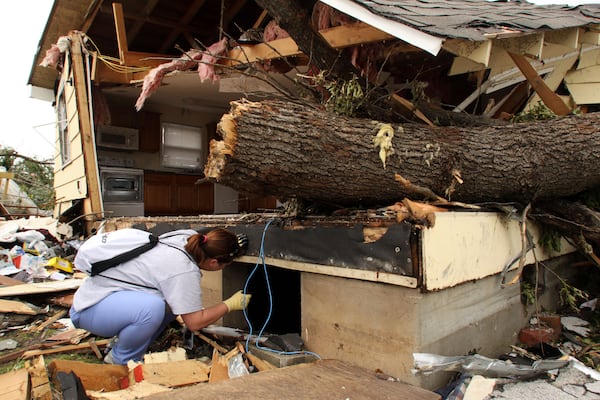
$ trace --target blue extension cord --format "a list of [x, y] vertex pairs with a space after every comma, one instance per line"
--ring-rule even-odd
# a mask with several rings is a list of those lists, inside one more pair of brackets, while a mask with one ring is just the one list
[[[246, 294], [248, 285], [253, 276], [258, 269], [262, 260], [262, 265], [265, 277], [269, 298], [269, 312], [265, 321], [256, 339], [255, 346], [259, 349], [272, 352], [283, 355], [308, 354], [320, 359], [322, 358], [316, 353], [305, 351], [295, 351], [291, 352], [279, 351], [265, 347], [259, 345], [259, 340], [263, 333], [271, 317], [273, 308], [273, 301], [271, 288], [268, 275], [265, 261], [264, 246], [265, 238], [268, 227], [274, 221], [271, 218], [266, 224], [262, 234], [259, 257], [255, 266], [249, 275], [244, 286], [243, 293]], [[253, 330], [251, 322], [250, 322], [246, 308], [243, 309], [243, 314], [249, 327], [249, 332], [245, 346], [246, 352], [249, 352], [249, 343]]]

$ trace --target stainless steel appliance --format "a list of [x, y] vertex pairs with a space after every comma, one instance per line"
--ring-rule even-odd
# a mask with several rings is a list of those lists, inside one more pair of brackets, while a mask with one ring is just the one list
[[130, 168], [100, 167], [100, 177], [102, 198], [105, 212], [107, 217], [116, 216], [144, 216], [143, 183], [143, 169]]

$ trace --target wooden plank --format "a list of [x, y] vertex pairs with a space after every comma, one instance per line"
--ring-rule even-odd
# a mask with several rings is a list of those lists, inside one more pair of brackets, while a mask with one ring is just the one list
[[20, 281], [20, 280], [5, 276], [1, 275], [0, 276], [0, 285], [5, 286], [12, 286], [16, 285], [25, 284], [25, 282]]
[[[61, 353], [65, 352], [69, 352], [86, 349], [90, 349], [92, 346], [92, 344], [89, 342], [82, 344], [62, 346], [43, 350], [33, 350], [27, 351], [23, 353], [22, 358], [27, 358], [34, 357], [40, 355]], [[111, 339], [105, 339], [93, 342], [94, 346], [105, 346], [110, 343]]]
[[406, 99], [396, 94], [392, 94], [392, 99], [395, 103], [399, 105], [405, 110], [414, 115], [429, 126], [435, 126], [413, 103]]
[[50, 325], [67, 314], [67, 310], [61, 310], [53, 315], [53, 316], [49, 318], [41, 324], [33, 329], [34, 332], [39, 332], [43, 330]]
[[61, 371], [66, 373], [75, 372], [80, 379], [83, 385], [86, 390], [96, 390], [115, 391], [121, 389], [120, 381], [127, 378], [128, 374], [128, 370], [127, 366], [120, 365], [98, 364], [87, 363], [79, 361], [65, 360], [55, 359], [48, 366], [48, 370], [52, 380], [56, 382], [56, 374]]
[[211, 368], [203, 362], [192, 359], [189, 360], [173, 361], [162, 363], [152, 363], [143, 365], [143, 372], [144, 380], [154, 384], [158, 384], [169, 387], [176, 387], [208, 381]]
[[286, 398], [303, 399], [390, 399], [433, 400], [442, 398], [438, 394], [421, 388], [403, 383], [379, 379], [374, 372], [336, 360], [320, 360], [313, 363], [303, 364], [256, 373], [221, 382], [178, 389], [172, 392], [154, 395], [152, 400], [170, 400], [175, 397], [180, 400], [205, 399], [237, 400], [246, 398], [270, 400]]
[[0, 287], [0, 297], [13, 296], [36, 294], [57, 292], [67, 290], [77, 289], [85, 279], [66, 279], [62, 281], [55, 281], [32, 283], [24, 285], [17, 285], [6, 287]]
[[571, 111], [570, 107], [566, 105], [560, 97], [546, 85], [544, 81], [538, 74], [525, 57], [519, 54], [509, 52], [509, 54], [515, 63], [525, 76], [530, 84], [546, 105], [557, 115], [568, 115]]
[[32, 400], [52, 400], [53, 398], [49, 380], [43, 356], [39, 356], [33, 360], [24, 362], [31, 379], [31, 396]]
[[121, 3], [112, 3], [113, 12], [116, 31], [117, 40], [119, 55], [119, 59], [121, 60], [121, 64], [124, 64], [125, 55], [128, 51], [128, 46], [126, 32], [124, 17], [123, 8]]
[[[361, 270], [348, 268], [320, 265], [279, 259], [275, 258], [265, 257], [265, 263], [269, 265], [297, 271], [315, 273], [361, 280], [385, 283], [412, 288], [417, 288], [417, 278], [405, 276], [378, 271]], [[257, 262], [257, 256], [242, 256], [235, 261], [253, 264]]]
[[215, 349], [213, 349], [213, 354], [211, 368], [210, 367], [209, 383], [213, 383], [228, 380], [230, 379], [228, 369], [227, 359], [222, 355]]
[[30, 383], [29, 374], [26, 369], [18, 369], [20, 370], [10, 372], [0, 375], [0, 400], [30, 400]]
[[38, 307], [35, 307], [29, 304], [24, 303], [20, 301], [12, 300], [8, 300], [0, 299], [0, 312], [5, 313], [12, 313], [28, 315], [36, 315], [44, 312]]
[[[570, 52], [558, 61], [555, 62], [555, 65], [552, 71], [544, 77], [544, 83], [550, 90], [555, 91], [563, 81], [566, 75], [571, 69], [577, 60], [578, 56], [578, 52]], [[537, 91], [530, 99], [524, 109], [524, 110], [528, 110], [536, 105], [540, 101], [541, 97]], [[566, 104], [563, 100], [562, 102]]]
[[86, 198], [89, 203], [89, 209], [84, 209], [84, 214], [99, 213], [103, 211], [103, 207], [101, 199], [98, 167], [97, 162], [96, 150], [89, 106], [88, 91], [88, 81], [84, 66], [84, 57], [82, 53], [83, 43], [80, 35], [71, 35], [72, 43], [71, 49], [74, 86], [76, 93], [78, 124], [80, 131], [82, 151], [84, 156], [85, 172], [88, 192]]

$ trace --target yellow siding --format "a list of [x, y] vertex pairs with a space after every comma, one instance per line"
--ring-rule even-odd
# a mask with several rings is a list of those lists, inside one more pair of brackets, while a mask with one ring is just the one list
[[[64, 92], [64, 96], [66, 104], [66, 111], [68, 123], [68, 131], [70, 155], [70, 161], [63, 165], [62, 164], [60, 152], [60, 132], [57, 128], [55, 146], [56, 146], [55, 169], [54, 186], [56, 193], [57, 204], [55, 210], [55, 216], [69, 208], [74, 200], [86, 198], [88, 193], [83, 153], [78, 111], [74, 87], [68, 81], [73, 81], [73, 77], [72, 73], [66, 77], [66, 73], [61, 77]], [[71, 68], [66, 67], [65, 70], [70, 72]]]

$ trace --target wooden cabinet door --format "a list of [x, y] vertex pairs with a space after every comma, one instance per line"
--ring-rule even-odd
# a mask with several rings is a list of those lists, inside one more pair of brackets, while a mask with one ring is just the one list
[[173, 196], [174, 176], [169, 174], [149, 173], [145, 173], [144, 178], [144, 200], [145, 216], [172, 215], [176, 213]]
[[198, 186], [196, 183], [199, 178], [199, 176], [177, 175], [175, 181], [175, 196], [178, 210], [181, 215], [209, 214], [214, 212], [214, 196], [212, 183], [204, 183]]
[[155, 112], [140, 111], [139, 122], [139, 150], [145, 152], [158, 152], [160, 149], [161, 135], [160, 114]]

